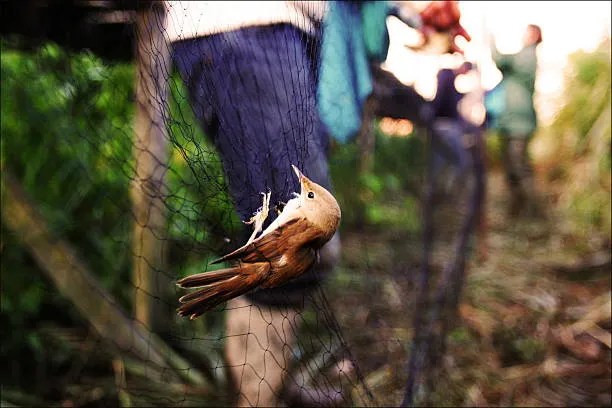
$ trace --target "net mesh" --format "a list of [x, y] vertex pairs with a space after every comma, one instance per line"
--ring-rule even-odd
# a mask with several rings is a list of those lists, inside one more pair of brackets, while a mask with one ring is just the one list
[[[433, 214], [424, 213], [425, 233], [421, 238], [418, 221], [401, 218], [397, 222], [418, 227], [386, 231], [385, 241], [395, 243], [396, 249], [383, 248], [376, 238], [385, 232], [342, 239], [344, 258], [313, 290], [283, 293], [285, 306], [271, 306], [246, 297], [212, 309], [194, 322], [177, 317], [178, 298], [186, 293], [173, 283], [182, 277], [215, 269], [210, 261], [240, 246], [251, 232], [241, 223], [258, 208], [264, 188], [254, 174], [238, 175], [247, 160], [266, 168], [281, 154], [289, 154], [296, 165], [307, 169], [314, 149], [327, 149], [319, 138], [314, 92], [320, 39], [285, 27], [287, 38], [273, 45], [262, 31], [253, 31], [244, 50], [266, 48], [262, 60], [245, 61], [223, 51], [238, 39], [228, 34], [209, 44], [196, 64], [185, 68], [194, 48], [184, 48], [179, 56], [171, 40], [189, 41], [187, 33], [201, 19], [217, 20], [234, 13], [187, 15], [173, 23], [178, 37], [169, 37], [165, 13], [158, 4], [137, 10], [88, 13], [86, 23], [125, 19], [130, 23], [119, 32], [134, 39], [136, 62], [108, 62], [88, 51], [71, 51], [50, 41], [31, 49], [21, 38], [4, 37], [2, 47], [2, 151], [3, 201], [20, 214], [8, 220], [3, 212], [3, 246], [9, 248], [3, 267], [3, 326], [24, 328], [9, 339], [14, 350], [34, 350], [55, 355], [27, 388], [47, 399], [81, 403], [119, 400], [124, 405], [230, 405], [238, 398], [250, 405], [269, 405], [277, 398], [296, 405], [360, 405], [397, 404], [406, 393], [408, 400], [424, 381], [422, 371], [439, 363], [447, 328], [437, 326], [438, 316], [454, 312], [460, 291], [469, 235], [474, 226], [479, 201], [459, 203], [463, 213], [470, 213], [457, 243], [443, 242], [441, 251], [455, 250], [456, 257], [435, 257], [450, 264], [431, 303], [427, 299], [431, 273], [436, 276], [443, 268], [429, 268], [430, 247], [419, 250], [423, 240], [428, 243]], [[406, 184], [420, 185], [424, 161], [418, 157], [427, 147], [417, 138], [386, 147], [410, 150], [409, 160], [397, 167], [414, 174]], [[332, 176], [358, 171], [354, 144], [335, 153], [330, 164]], [[289, 25], [312, 29], [315, 3], [303, 5]], [[344, 205], [356, 200], [357, 188], [334, 185]], [[246, 141], [255, 133], [283, 144], [255, 148]], [[13, 377], [25, 384], [29, 367], [11, 367]], [[293, 186], [289, 168], [275, 186]], [[256, 84], [269, 72], [280, 73], [267, 84]], [[20, 277], [5, 278], [7, 265], [14, 266]], [[267, 117], [269, 106], [279, 106], [276, 119]], [[475, 163], [481, 155], [478, 144], [473, 149]], [[232, 194], [247, 198], [248, 203], [237, 203]], [[403, 311], [391, 318], [385, 314], [391, 309]], [[248, 121], [258, 114], [264, 115], [257, 123]], [[303, 63], [294, 70], [286, 61]], [[396, 166], [392, 157], [381, 165]], [[181, 67], [193, 77], [180, 77]], [[255, 77], [249, 69], [265, 72]]]

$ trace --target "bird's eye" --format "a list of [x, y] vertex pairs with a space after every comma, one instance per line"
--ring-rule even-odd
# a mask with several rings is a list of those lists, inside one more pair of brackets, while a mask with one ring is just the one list
[[312, 192], [309, 192], [307, 196], [308, 196], [309, 199], [314, 199], [315, 195], [314, 192], [310, 191]]

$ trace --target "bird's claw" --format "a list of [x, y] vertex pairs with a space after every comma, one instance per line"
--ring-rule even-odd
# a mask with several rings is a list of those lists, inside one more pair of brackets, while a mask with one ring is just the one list
[[269, 204], [271, 193], [269, 190], [267, 193], [261, 193], [263, 196], [263, 201], [262, 205], [252, 217], [247, 221], [242, 222], [248, 225], [254, 224], [253, 228], [253, 232], [245, 245], [249, 244], [254, 240], [256, 235], [262, 230], [263, 225], [266, 220], [268, 216], [269, 208]]

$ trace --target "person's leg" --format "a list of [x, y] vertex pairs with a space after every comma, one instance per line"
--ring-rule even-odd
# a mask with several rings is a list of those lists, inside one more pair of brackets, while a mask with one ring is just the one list
[[[459, 121], [445, 118], [441, 118], [434, 121], [431, 132], [433, 152], [433, 158], [434, 174], [442, 176], [441, 182], [443, 186], [445, 194], [452, 194], [458, 192], [465, 183], [470, 159], [468, 152], [464, 145], [464, 125]], [[447, 163], [453, 166], [450, 172], [443, 171]]]
[[509, 216], [516, 216], [521, 212], [526, 198], [521, 186], [521, 165], [524, 146], [520, 139], [511, 137], [503, 132], [501, 135], [502, 149], [502, 162], [505, 174], [506, 181], [510, 191], [510, 195]]
[[256, 305], [250, 300], [243, 296], [232, 300], [228, 303], [225, 354], [232, 373], [232, 378], [240, 394], [237, 403], [238, 407], [259, 406], [277, 406], [284, 379], [291, 361], [294, 356], [291, 347], [295, 340], [295, 334], [299, 321], [298, 311], [290, 306], [285, 308]]
[[459, 173], [463, 172], [467, 167], [469, 163], [469, 154], [463, 143], [464, 129], [463, 124], [459, 121], [445, 118], [441, 118], [434, 121], [432, 129], [432, 137], [433, 147], [440, 156], [457, 168]]
[[525, 197], [525, 207], [526, 215], [530, 217], [540, 217], [544, 216], [544, 212], [542, 210], [539, 195], [535, 185], [534, 170], [531, 163], [528, 151], [530, 137], [525, 137], [521, 139], [520, 148], [519, 168], [520, 180], [520, 188]]

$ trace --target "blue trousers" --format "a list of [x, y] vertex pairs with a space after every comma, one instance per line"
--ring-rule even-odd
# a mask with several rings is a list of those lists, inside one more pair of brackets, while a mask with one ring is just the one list
[[[219, 152], [235, 207], [242, 220], [248, 220], [261, 205], [263, 192], [271, 191], [270, 203], [289, 201], [292, 192], [299, 192], [299, 184], [290, 164], [296, 165], [310, 179], [329, 189], [330, 185], [327, 157], [328, 137], [319, 119], [315, 103], [316, 85], [317, 40], [287, 23], [267, 26], [245, 28], [198, 38], [182, 40], [173, 44], [173, 57], [174, 63], [188, 91], [188, 97], [198, 121]], [[250, 297], [262, 303], [275, 304], [295, 303], [303, 298], [302, 290], [316, 284], [316, 275], [308, 273], [278, 289], [259, 290]], [[270, 210], [270, 218], [264, 228], [277, 214]]]
[[469, 156], [468, 152], [463, 145], [463, 135], [470, 129], [462, 120], [441, 118], [434, 121], [432, 126], [434, 154], [433, 153], [434, 168], [437, 172], [448, 163], [456, 167], [456, 175], [462, 174], [466, 169], [469, 163]]

